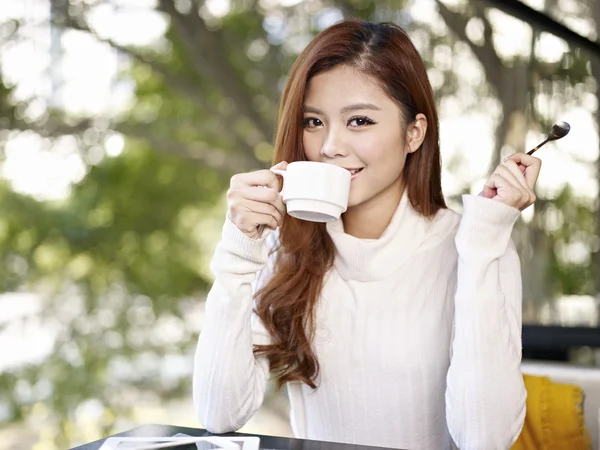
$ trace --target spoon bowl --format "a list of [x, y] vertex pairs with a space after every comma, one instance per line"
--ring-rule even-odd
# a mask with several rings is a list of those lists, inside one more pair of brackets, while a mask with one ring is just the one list
[[537, 146], [528, 152], [526, 154], [531, 155], [536, 151], [548, 142], [560, 139], [568, 134], [570, 130], [570, 125], [566, 122], [562, 121], [554, 124], [548, 134], [547, 138]]
[[570, 125], [567, 123], [563, 121], [562, 121], [553, 125], [551, 129], [549, 134], [550, 140], [554, 140], [559, 139], [565, 136], [569, 133], [570, 129]]

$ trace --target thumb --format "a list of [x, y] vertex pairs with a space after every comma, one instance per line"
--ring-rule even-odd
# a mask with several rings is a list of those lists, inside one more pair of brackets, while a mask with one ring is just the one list
[[286, 170], [288, 164], [286, 161], [282, 161], [274, 165], [271, 169]]
[[[278, 170], [285, 171], [287, 168], [288, 164], [286, 161], [282, 161], [272, 166], [270, 170]], [[282, 175], [278, 174], [277, 173], [278, 185], [278, 189], [281, 193], [283, 189], [283, 179]]]

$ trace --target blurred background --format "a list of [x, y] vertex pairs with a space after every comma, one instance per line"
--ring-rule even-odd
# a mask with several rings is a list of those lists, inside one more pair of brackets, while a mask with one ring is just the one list
[[[526, 358], [559, 360], [574, 365], [599, 366], [600, 235], [598, 103], [600, 0], [462, 1], [458, 0], [0, 0], [0, 428], [0, 441], [10, 449], [61, 450], [148, 422], [199, 426], [191, 406], [192, 357], [203, 318], [205, 296], [212, 280], [208, 266], [225, 214], [224, 194], [232, 174], [269, 167], [278, 100], [293, 60], [316, 32], [345, 17], [394, 22], [407, 29], [427, 64], [440, 111], [444, 190], [451, 206], [461, 211], [460, 194], [479, 192], [486, 177], [503, 156], [535, 147], [555, 121], [564, 120], [573, 126], [569, 136], [538, 151], [543, 163], [536, 204], [523, 213], [514, 234], [521, 258], [524, 284], [524, 354]], [[289, 435], [287, 396], [270, 388], [264, 406], [243, 430], [257, 433]]]

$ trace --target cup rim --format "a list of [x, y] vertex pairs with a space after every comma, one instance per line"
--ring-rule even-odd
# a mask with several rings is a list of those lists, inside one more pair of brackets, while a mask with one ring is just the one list
[[301, 160], [303, 161], [295, 161], [288, 163], [288, 167], [293, 164], [300, 165], [311, 165], [315, 164], [320, 165], [326, 165], [335, 169], [336, 170], [340, 171], [340, 173], [347, 173], [350, 178], [351, 176], [350, 172], [346, 169], [334, 164], [322, 162], [314, 161], [305, 161]]
[[305, 198], [294, 197], [285, 199], [285, 203], [290, 209], [294, 210], [304, 203], [308, 202], [313, 203], [317, 203], [320, 205], [334, 207], [338, 209], [343, 213], [348, 209], [346, 204], [337, 202], [329, 200], [310, 198]]

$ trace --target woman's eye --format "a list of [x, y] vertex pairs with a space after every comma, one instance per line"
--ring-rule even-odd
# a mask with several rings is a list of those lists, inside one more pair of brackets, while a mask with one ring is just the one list
[[376, 123], [372, 120], [366, 117], [353, 117], [348, 121], [348, 125], [352, 126], [353, 127], [363, 127], [363, 126], [375, 124]]
[[317, 127], [322, 125], [322, 121], [319, 119], [312, 117], [307, 117], [309, 118], [304, 118], [303, 123], [304, 127], [307, 128], [312, 128]]

